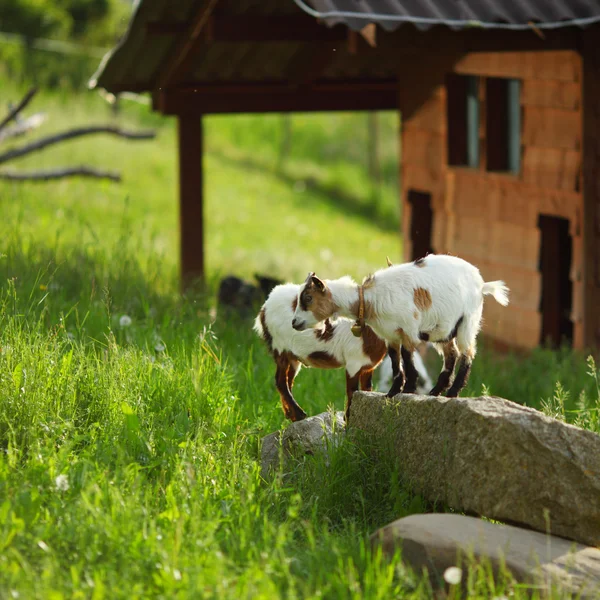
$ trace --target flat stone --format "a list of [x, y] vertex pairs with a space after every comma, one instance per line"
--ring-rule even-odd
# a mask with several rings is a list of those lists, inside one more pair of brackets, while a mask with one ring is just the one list
[[545, 416], [541, 412], [498, 397], [464, 398], [433, 397], [401, 394], [391, 399], [375, 392], [356, 392], [353, 397], [349, 428], [364, 431], [378, 445], [395, 456], [403, 482], [430, 501], [437, 501], [462, 512], [520, 525], [594, 546], [600, 545], [600, 435]]
[[434, 585], [439, 584], [446, 569], [455, 565], [464, 569], [473, 561], [477, 563], [488, 560], [495, 575], [505, 568], [517, 581], [527, 583], [546, 591], [557, 589], [571, 593], [581, 593], [582, 598], [600, 598], [600, 550], [558, 537], [516, 527], [492, 523], [477, 518], [453, 514], [424, 514], [409, 516], [395, 521], [372, 534], [371, 541], [373, 550], [380, 546], [385, 556], [391, 557], [397, 548], [401, 548], [402, 560], [419, 572], [426, 568]]
[[261, 450], [261, 474], [264, 479], [268, 479], [274, 470], [278, 469], [281, 463], [292, 457], [298, 458], [307, 455], [312, 455], [326, 450], [328, 442], [334, 442], [334, 436], [345, 431], [344, 412], [339, 410], [333, 416], [331, 412], [326, 412], [292, 423], [284, 430], [271, 433], [263, 438]]

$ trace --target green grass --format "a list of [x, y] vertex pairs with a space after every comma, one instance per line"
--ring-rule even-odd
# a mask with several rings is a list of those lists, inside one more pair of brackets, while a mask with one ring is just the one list
[[[397, 212], [388, 228], [380, 223], [395, 212], [384, 196], [394, 197], [390, 183], [372, 219], [364, 218], [370, 195], [364, 164], [353, 141], [361, 121], [350, 115], [298, 117], [295, 149], [284, 166], [277, 166], [277, 118], [214, 118], [207, 123], [206, 200], [208, 291], [181, 297], [177, 292], [177, 224], [173, 125], [130, 105], [118, 119], [131, 127], [157, 126], [158, 141], [134, 143], [98, 137], [60, 146], [13, 166], [26, 168], [85, 162], [123, 170], [124, 184], [74, 180], [48, 184], [0, 185], [0, 598], [431, 598], [429, 586], [397, 558], [386, 562], [369, 550], [368, 535], [399, 516], [428, 510], [423, 501], [401, 485], [394, 465], [348, 440], [330, 451], [329, 464], [318, 457], [306, 459], [269, 484], [260, 480], [259, 445], [262, 436], [286, 425], [273, 384], [274, 364], [251, 329], [251, 319], [215, 312], [214, 290], [220, 274], [231, 272], [248, 277], [256, 270], [298, 280], [311, 268], [326, 277], [347, 273], [357, 277], [400, 257]], [[577, 353], [539, 350], [528, 356], [497, 356], [482, 346], [467, 393], [488, 392], [540, 407], [597, 431], [598, 381], [585, 373], [594, 369]], [[44, 93], [34, 108], [50, 112], [46, 133], [77, 123], [106, 121], [110, 113], [95, 95], [76, 97]], [[304, 370], [293, 391], [309, 415], [344, 406], [344, 372]], [[482, 568], [469, 576], [469, 598], [527, 594], [509, 581], [496, 582]], [[336, 149], [322, 146], [334, 131], [347, 141]], [[0, 95], [17, 98], [18, 92], [2, 81]]]

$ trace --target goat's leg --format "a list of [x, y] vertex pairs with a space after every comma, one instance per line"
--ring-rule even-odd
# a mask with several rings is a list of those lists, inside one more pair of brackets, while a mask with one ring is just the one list
[[372, 368], [367, 370], [362, 370], [359, 375], [360, 390], [364, 391], [372, 391], [372, 384], [373, 372]]
[[446, 394], [447, 397], [458, 397], [461, 391], [466, 385], [468, 381], [472, 364], [472, 358], [468, 355], [463, 354], [460, 357], [458, 369], [454, 382]]
[[360, 372], [354, 375], [355, 376], [350, 376], [346, 370], [346, 391], [347, 399], [345, 415], [345, 419], [346, 425], [349, 420], [352, 397], [355, 391], [357, 391], [359, 387]]
[[449, 388], [454, 369], [458, 355], [458, 349], [455, 340], [453, 339], [443, 345], [444, 362], [444, 366], [438, 377], [436, 384], [433, 389], [429, 393], [430, 396], [438, 396]]
[[403, 393], [409, 393], [413, 394], [416, 392], [418, 376], [418, 372], [413, 361], [413, 353], [408, 349], [403, 346], [401, 348], [401, 355], [406, 379], [403, 390]]
[[276, 386], [280, 395], [282, 405], [285, 416], [293, 422], [306, 418], [306, 414], [296, 402], [288, 385], [288, 374], [290, 367], [290, 360], [287, 353], [281, 353], [276, 359], [277, 368], [275, 378]]
[[393, 374], [393, 382], [391, 387], [387, 394], [388, 397], [392, 397], [401, 392], [405, 382], [405, 378], [403, 368], [400, 359], [400, 346], [397, 344], [388, 344], [388, 352], [391, 362]]
[[287, 379], [288, 389], [292, 390], [295, 378], [298, 373], [300, 369], [300, 361], [293, 359], [289, 359], [289, 368], [287, 372]]

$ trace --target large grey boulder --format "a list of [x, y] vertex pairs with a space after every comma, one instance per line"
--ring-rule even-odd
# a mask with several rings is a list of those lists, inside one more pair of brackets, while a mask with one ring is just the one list
[[528, 583], [546, 591], [554, 589], [571, 593], [581, 593], [582, 598], [600, 598], [600, 550], [557, 537], [512, 526], [497, 524], [457, 514], [425, 514], [414, 515], [397, 520], [372, 534], [370, 541], [374, 550], [381, 545], [384, 555], [391, 557], [397, 548], [401, 549], [403, 561], [419, 572], [426, 567], [434, 585], [439, 584], [446, 569], [456, 566], [463, 567], [463, 581], [466, 577], [465, 567], [473, 562], [480, 563], [487, 561], [496, 576], [505, 568], [517, 581]]
[[361, 430], [395, 456], [404, 480], [412, 489], [431, 501], [439, 501], [457, 510], [531, 528], [596, 546], [600, 544], [600, 436], [545, 416], [540, 412], [497, 397], [453, 398], [401, 395], [388, 399], [380, 393], [358, 392], [353, 395], [349, 428]]
[[326, 412], [292, 423], [284, 430], [271, 433], [263, 438], [261, 450], [261, 475], [266, 479], [270, 477], [274, 470], [278, 469], [281, 463], [292, 457], [300, 458], [305, 455], [312, 455], [326, 450], [328, 443], [336, 443], [336, 437], [345, 431], [344, 415], [343, 411], [339, 411], [334, 414]]

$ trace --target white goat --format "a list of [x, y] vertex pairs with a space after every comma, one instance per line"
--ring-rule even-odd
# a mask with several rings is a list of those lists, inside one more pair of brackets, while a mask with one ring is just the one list
[[293, 421], [304, 419], [307, 415], [296, 402], [291, 391], [294, 380], [302, 364], [311, 367], [328, 369], [346, 367], [346, 391], [347, 395], [346, 420], [349, 414], [352, 395], [359, 387], [364, 390], [371, 390], [373, 371], [386, 355], [387, 347], [384, 341], [377, 337], [369, 327], [365, 327], [360, 338], [352, 334], [353, 321], [342, 317], [332, 321], [327, 319], [316, 328], [302, 332], [295, 331], [292, 327], [292, 321], [301, 284], [286, 283], [275, 287], [270, 293], [255, 320], [254, 329], [265, 342], [276, 363], [275, 383], [280, 395], [285, 416]]
[[[387, 341], [394, 374], [394, 381], [387, 395], [392, 396], [400, 392], [413, 393], [416, 388], [417, 373], [412, 361], [412, 352], [420, 341], [431, 341], [444, 356], [444, 366], [430, 395], [438, 395], [447, 390], [447, 397], [457, 397], [466, 384], [476, 350], [476, 338], [480, 329], [483, 306], [483, 296], [491, 294], [503, 306], [508, 304], [508, 289], [503, 281], [485, 282], [477, 268], [460, 258], [448, 255], [430, 255], [415, 261], [379, 270], [358, 285], [348, 276], [335, 280], [322, 280], [311, 272], [298, 292], [298, 300], [292, 325], [298, 332], [314, 326], [327, 318], [337, 315], [356, 318], [362, 327], [366, 322], [377, 335]], [[454, 382], [450, 385], [456, 362], [460, 354], [459, 366]], [[399, 359], [399, 349], [406, 371], [406, 381]]]

